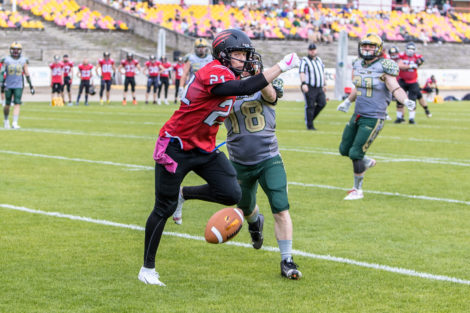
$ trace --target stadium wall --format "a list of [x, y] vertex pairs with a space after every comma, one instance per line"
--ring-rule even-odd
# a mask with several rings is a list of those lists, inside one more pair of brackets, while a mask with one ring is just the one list
[[98, 0], [76, 0], [77, 3], [82, 6], [86, 6], [93, 10], [96, 10], [100, 12], [104, 15], [112, 16], [116, 20], [120, 20], [126, 23], [129, 28], [136, 34], [142, 37], [157, 43], [158, 39], [158, 34], [161, 29], [166, 30], [166, 46], [171, 48], [172, 50], [189, 51], [193, 49], [195, 38], [190, 37], [176, 32], [147, 21], [126, 12], [114, 8], [105, 4]]

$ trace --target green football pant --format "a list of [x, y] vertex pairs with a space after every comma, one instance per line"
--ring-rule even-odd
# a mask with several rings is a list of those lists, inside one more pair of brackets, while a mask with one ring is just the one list
[[23, 88], [8, 88], [6, 89], [5, 90], [5, 105], [11, 105], [12, 102], [12, 98], [14, 98], [13, 102], [15, 103], [13, 104], [21, 104], [22, 102], [21, 100], [23, 92]]
[[375, 118], [369, 118], [358, 116], [354, 114], [343, 130], [342, 140], [339, 149], [341, 155], [347, 156], [352, 160], [361, 160], [370, 146], [384, 126], [384, 120]]
[[286, 174], [282, 159], [279, 154], [272, 158], [253, 165], [243, 165], [232, 161], [232, 163], [237, 172], [237, 176], [242, 192], [242, 196], [240, 201], [237, 206], [243, 210], [245, 216], [249, 216], [253, 211], [256, 205], [256, 198], [258, 183], [266, 194], [270, 204], [272, 213], [275, 214], [289, 209], [287, 193], [287, 181]]

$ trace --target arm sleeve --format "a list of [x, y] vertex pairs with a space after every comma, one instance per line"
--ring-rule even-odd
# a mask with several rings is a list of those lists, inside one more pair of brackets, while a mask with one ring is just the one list
[[232, 80], [218, 85], [212, 88], [211, 93], [217, 96], [235, 96], [250, 95], [264, 88], [269, 84], [266, 80], [263, 74], [259, 74], [244, 80]]

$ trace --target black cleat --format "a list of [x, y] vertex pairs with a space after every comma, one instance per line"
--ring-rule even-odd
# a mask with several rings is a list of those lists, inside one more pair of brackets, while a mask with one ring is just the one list
[[415, 120], [413, 119], [409, 119], [409, 124], [416, 124]]
[[294, 263], [292, 258], [289, 258], [282, 261], [281, 261], [280, 265], [281, 269], [281, 275], [287, 278], [295, 280], [299, 280], [302, 276], [302, 274], [297, 268], [297, 264]]
[[395, 124], [399, 124], [404, 122], [406, 121], [402, 118], [397, 118], [394, 122]]
[[429, 109], [427, 108], [425, 108], [425, 113], [428, 118], [432, 117], [432, 115]]
[[253, 223], [248, 223], [249, 225], [249, 230], [252, 240], [252, 244], [254, 249], [259, 249], [262, 247], [263, 243], [263, 234], [262, 234], [264, 222], [264, 218], [263, 214], [259, 214], [259, 216], [257, 222]]

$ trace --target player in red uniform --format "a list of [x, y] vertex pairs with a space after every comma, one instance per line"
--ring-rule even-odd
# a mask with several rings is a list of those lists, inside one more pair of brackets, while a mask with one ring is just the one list
[[[432, 117], [425, 100], [422, 95], [418, 81], [418, 76], [417, 69], [424, 61], [422, 55], [416, 54], [416, 46], [413, 42], [409, 42], [406, 46], [405, 53], [400, 53], [398, 63], [400, 69], [398, 81], [400, 85], [408, 94], [409, 99], [413, 101], [418, 100], [420, 104], [424, 109], [427, 116]], [[397, 101], [397, 118], [394, 123], [400, 123], [404, 122], [404, 105]], [[415, 124], [415, 110], [409, 112], [409, 124]]]
[[[137, 72], [141, 70], [139, 63], [134, 57], [133, 53], [127, 52], [126, 59], [122, 60], [118, 71], [125, 75], [123, 98], [122, 105], [127, 105], [126, 97], [129, 85], [131, 86], [131, 92], [133, 99], [133, 104], [137, 106], [137, 101], [135, 95], [135, 76]], [[124, 73], [122, 73], [122, 69], [124, 69]]]
[[68, 55], [64, 53], [62, 62], [63, 66], [63, 76], [64, 82], [63, 80], [62, 96], [64, 103], [65, 101], [64, 95], [64, 91], [66, 88], [68, 95], [68, 105], [71, 106], [72, 104], [71, 87], [73, 75], [73, 68], [74, 64], [71, 60], [70, 62]]
[[425, 84], [422, 89], [422, 93], [425, 93], [427, 96], [427, 101], [432, 101], [433, 99], [432, 97], [434, 92], [436, 96], [439, 95], [439, 90], [437, 85], [436, 80], [434, 75], [432, 75], [426, 80]]
[[147, 77], [147, 88], [145, 98], [145, 104], [149, 104], [148, 103], [149, 94], [153, 86], [153, 104], [157, 104], [156, 99], [158, 87], [160, 82], [159, 78], [160, 72], [160, 61], [156, 60], [156, 56], [155, 55], [151, 55], [148, 59], [150, 60], [145, 63], [144, 73]]
[[88, 97], [90, 90], [90, 81], [91, 81], [93, 65], [89, 63], [87, 58], [85, 58], [82, 63], [78, 65], [78, 70], [77, 75], [80, 79], [80, 83], [78, 95], [77, 96], [76, 105], [79, 105], [79, 102], [83, 89], [85, 89], [85, 104], [87, 107], [88, 103]]
[[178, 57], [177, 63], [173, 65], [174, 74], [175, 80], [174, 84], [175, 86], [175, 97], [174, 101], [175, 105], [177, 103], [178, 95], [178, 89], [180, 85], [180, 81], [182, 77], [184, 69], [184, 64], [183, 59], [182, 57]]
[[[265, 87], [283, 72], [299, 66], [300, 60], [295, 53], [288, 54], [281, 61], [271, 68], [244, 80], [239, 80], [240, 73], [252, 69], [254, 49], [248, 36], [240, 30], [230, 29], [218, 33], [212, 44], [214, 60], [196, 72], [189, 82], [183, 94], [180, 106], [160, 130], [154, 152], [155, 166], [155, 194], [156, 198], [153, 210], [147, 220], [145, 234], [144, 264], [139, 273], [138, 278], [145, 283], [164, 286], [155, 270], [155, 257], [166, 222], [176, 209], [187, 199], [198, 199], [226, 205], [234, 205], [240, 200], [241, 190], [236, 177], [236, 172], [223, 152], [218, 150], [215, 144], [219, 126], [229, 114], [237, 96], [253, 94]], [[180, 188], [181, 182], [191, 170], [208, 182], [204, 185]]]
[[158, 104], [162, 104], [161, 103], [160, 97], [162, 88], [164, 88], [164, 102], [167, 106], [169, 103], [167, 98], [168, 96], [168, 89], [170, 84], [171, 78], [171, 74], [172, 64], [168, 62], [166, 56], [162, 56], [161, 58], [160, 71], [161, 69], [160, 76], [160, 84], [158, 90], [158, 101], [157, 99]]
[[[63, 100], [61, 96], [63, 88], [63, 65], [60, 61], [60, 57], [56, 54], [54, 57], [54, 62], [49, 65], [51, 72], [51, 85], [52, 89], [51, 96], [51, 105], [53, 106], [57, 105], [59, 106], [63, 105]], [[57, 100], [60, 99], [60, 101]]]
[[115, 64], [114, 60], [110, 56], [110, 52], [103, 52], [103, 59], [98, 60], [98, 64], [95, 69], [97, 76], [100, 76], [98, 69], [99, 68], [101, 69], [101, 80], [99, 96], [100, 98], [100, 104], [103, 105], [103, 93], [106, 88], [106, 103], [109, 104], [110, 102], [110, 92], [112, 81], [112, 77], [116, 71]]

